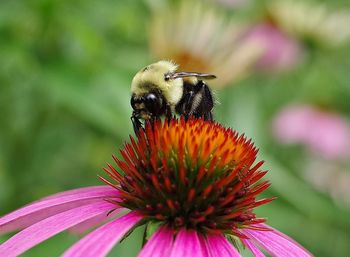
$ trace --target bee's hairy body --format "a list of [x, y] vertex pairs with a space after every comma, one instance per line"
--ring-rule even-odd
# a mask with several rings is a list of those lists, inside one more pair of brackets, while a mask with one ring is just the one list
[[152, 120], [157, 119], [163, 116], [170, 118], [176, 114], [183, 116], [187, 119], [191, 116], [198, 117], [202, 117], [208, 120], [212, 120], [213, 97], [209, 88], [205, 82], [198, 78], [211, 79], [216, 77], [214, 75], [189, 72], [176, 72], [177, 65], [168, 61], [160, 61], [146, 67], [137, 73], [132, 81], [131, 90], [132, 93], [131, 102], [133, 109], [132, 117], [131, 117], [136, 134], [142, 126], [140, 119], [147, 120]]

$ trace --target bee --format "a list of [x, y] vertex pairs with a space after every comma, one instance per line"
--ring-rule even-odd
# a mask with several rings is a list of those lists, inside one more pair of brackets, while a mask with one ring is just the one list
[[212, 110], [214, 105], [212, 93], [208, 86], [203, 80], [215, 79], [215, 75], [193, 72], [177, 72], [178, 67], [174, 62], [164, 60], [149, 65], [139, 71], [132, 80], [131, 89], [132, 94], [131, 99], [131, 105], [133, 109], [131, 118], [136, 135], [142, 126], [140, 119], [145, 120], [154, 120], [163, 117], [170, 119], [177, 114], [187, 119], [191, 116], [197, 117], [201, 117], [207, 120], [213, 120]]

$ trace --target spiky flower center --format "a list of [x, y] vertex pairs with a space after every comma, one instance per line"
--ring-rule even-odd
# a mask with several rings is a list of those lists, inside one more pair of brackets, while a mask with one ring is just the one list
[[256, 200], [256, 196], [270, 185], [267, 181], [259, 182], [266, 172], [259, 170], [263, 162], [259, 162], [254, 165], [258, 151], [249, 140], [230, 129], [225, 128], [218, 124], [200, 119], [189, 119], [188, 121], [174, 119], [166, 122], [158, 121], [152, 124], [146, 124], [145, 131], [141, 131], [136, 140], [131, 137], [131, 142], [126, 144], [121, 152], [124, 161], [113, 158], [123, 173], [119, 172], [110, 165], [105, 169], [116, 182], [112, 184], [122, 193], [119, 204], [132, 210], [136, 210], [143, 214], [145, 219], [161, 221], [175, 228], [193, 228], [204, 233], [220, 231], [226, 233], [240, 235], [237, 229], [245, 227], [254, 228], [254, 224], [264, 222], [253, 213], [253, 207], [272, 201], [269, 199]]

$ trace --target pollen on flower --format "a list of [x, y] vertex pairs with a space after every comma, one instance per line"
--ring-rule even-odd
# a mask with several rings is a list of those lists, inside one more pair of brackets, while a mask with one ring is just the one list
[[187, 122], [183, 119], [173, 119], [169, 121], [158, 121], [146, 124], [145, 130], [140, 132], [137, 138], [130, 137], [130, 143], [126, 144], [121, 152], [123, 161], [113, 157], [120, 171], [110, 165], [105, 169], [114, 182], [103, 181], [117, 188], [121, 194], [118, 204], [140, 212], [148, 220], [155, 220], [164, 222], [176, 230], [183, 228], [193, 228], [204, 233], [222, 233], [245, 237], [237, 230], [242, 228], [261, 229], [257, 224], [265, 221], [254, 214], [253, 209], [272, 200], [272, 198], [257, 200], [256, 196], [270, 186], [268, 181], [261, 182], [260, 180], [267, 172], [259, 169], [263, 165], [262, 161], [256, 163], [256, 156], [258, 151], [250, 140], [232, 130], [213, 122], [190, 118]]

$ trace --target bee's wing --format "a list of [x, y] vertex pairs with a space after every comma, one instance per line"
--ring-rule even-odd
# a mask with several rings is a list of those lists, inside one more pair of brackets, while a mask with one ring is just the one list
[[215, 75], [202, 73], [190, 72], [175, 72], [177, 73], [173, 73], [171, 77], [174, 79], [178, 78], [191, 77], [196, 77], [209, 80], [210, 79], [215, 79], [216, 77]]

